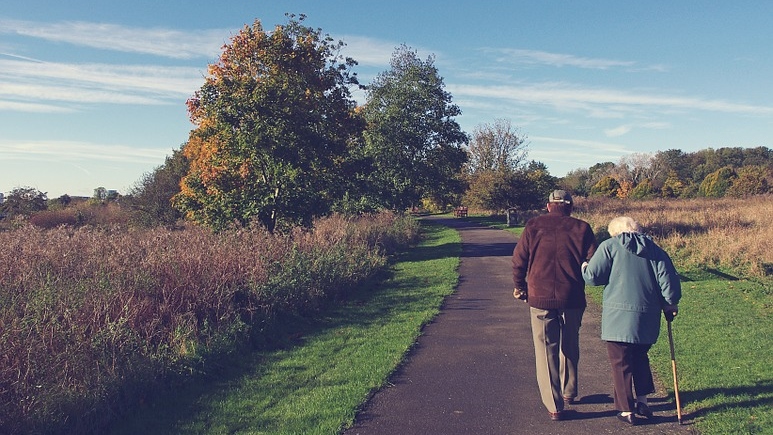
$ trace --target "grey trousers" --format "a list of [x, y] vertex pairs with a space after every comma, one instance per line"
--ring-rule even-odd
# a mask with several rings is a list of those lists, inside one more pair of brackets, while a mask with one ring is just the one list
[[584, 309], [546, 310], [530, 307], [531, 324], [536, 362], [536, 375], [542, 402], [549, 412], [556, 412], [564, 410], [564, 398], [576, 398], [578, 394], [578, 382], [577, 369], [580, 357], [579, 344], [579, 330], [581, 326]]

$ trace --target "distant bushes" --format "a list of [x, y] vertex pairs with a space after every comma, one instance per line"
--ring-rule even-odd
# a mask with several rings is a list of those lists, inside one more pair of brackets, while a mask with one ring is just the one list
[[129, 230], [118, 227], [57, 227], [48, 231], [28, 224], [0, 234], [0, 398], [0, 433], [94, 432], [130, 403], [136, 403], [148, 386], [171, 379], [175, 374], [196, 372], [210, 357], [248, 343], [265, 341], [274, 321], [284, 314], [312, 312], [325, 302], [343, 297], [386, 264], [386, 255], [416, 240], [419, 225], [412, 219], [384, 213], [362, 218], [329, 217], [316, 222], [314, 230], [299, 230], [287, 235], [273, 235], [259, 229], [237, 229], [214, 234], [202, 228]]
[[28, 220], [30, 224], [40, 228], [51, 229], [64, 225], [69, 226], [99, 226], [126, 225], [132, 223], [132, 215], [116, 203], [91, 203], [85, 202], [74, 206], [59, 208], [54, 208], [37, 212], [31, 215]]

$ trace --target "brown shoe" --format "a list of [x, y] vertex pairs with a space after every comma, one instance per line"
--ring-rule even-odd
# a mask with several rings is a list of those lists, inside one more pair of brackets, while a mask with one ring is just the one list
[[577, 401], [575, 398], [571, 397], [563, 397], [564, 404], [567, 405], [572, 405], [577, 403]]
[[556, 412], [549, 412], [550, 418], [553, 421], [560, 421], [564, 419], [564, 415], [563, 411], [560, 411]]

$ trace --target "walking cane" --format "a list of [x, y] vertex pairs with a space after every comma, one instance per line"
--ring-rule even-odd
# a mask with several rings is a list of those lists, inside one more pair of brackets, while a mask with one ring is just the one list
[[668, 334], [670, 349], [672, 370], [674, 382], [674, 389], [678, 420], [678, 422], [681, 426], [682, 420], [681, 406], [679, 394], [677, 376], [677, 372], [675, 356], [674, 345], [672, 330], [671, 320], [667, 320]]

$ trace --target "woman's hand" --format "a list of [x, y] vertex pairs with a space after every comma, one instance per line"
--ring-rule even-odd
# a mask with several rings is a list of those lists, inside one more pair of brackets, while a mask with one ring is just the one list
[[678, 306], [676, 305], [668, 305], [663, 308], [663, 309], [664, 316], [668, 323], [674, 320], [678, 313]]

